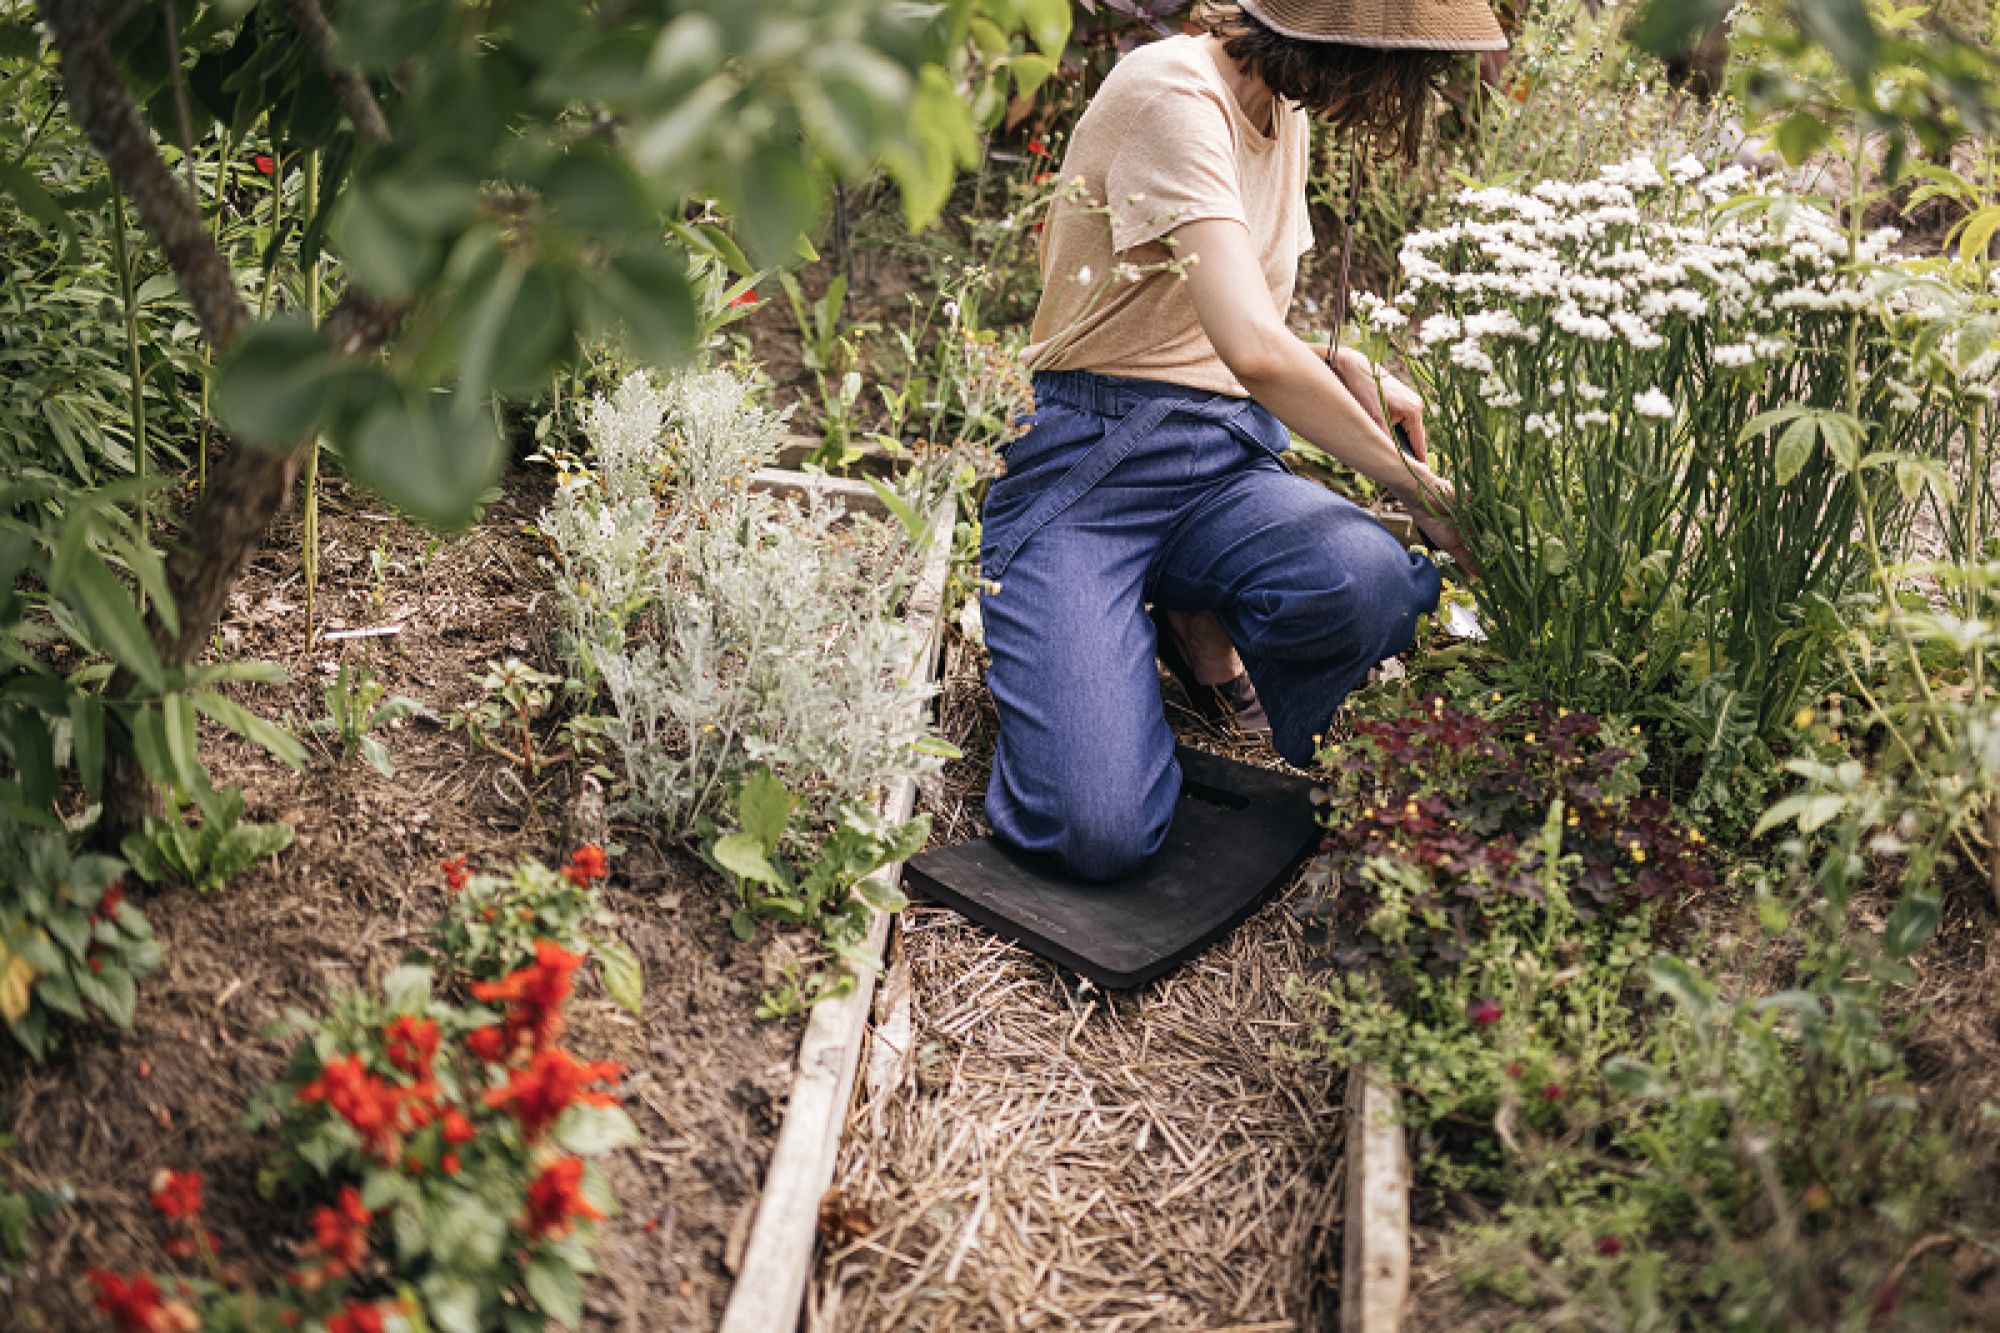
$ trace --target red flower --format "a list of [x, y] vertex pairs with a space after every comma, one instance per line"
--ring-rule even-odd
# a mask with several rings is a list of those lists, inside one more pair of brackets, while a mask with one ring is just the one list
[[462, 854], [456, 857], [441, 861], [439, 865], [445, 877], [448, 889], [454, 892], [463, 889], [470, 877], [471, 872], [468, 867], [467, 857]]
[[754, 289], [747, 289], [730, 300], [728, 304], [732, 307], [755, 307], [760, 303]]
[[569, 1233], [578, 1219], [602, 1220], [604, 1216], [581, 1193], [583, 1162], [569, 1157], [553, 1164], [532, 1182], [528, 1189], [527, 1231], [536, 1238], [559, 1238]]
[[617, 1079], [623, 1071], [616, 1062], [604, 1061], [581, 1064], [559, 1048], [542, 1049], [528, 1068], [516, 1071], [505, 1086], [485, 1093], [486, 1104], [498, 1108], [506, 1107], [530, 1139], [538, 1137], [573, 1104], [612, 1105], [616, 1099], [607, 1094], [585, 1091], [593, 1083]]
[[382, 1333], [384, 1326], [384, 1315], [378, 1307], [350, 1301], [343, 1312], [337, 1313], [329, 1317], [326, 1325], [327, 1333]]
[[1054, 178], [1053, 173], [1047, 172], [1039, 172], [1033, 178], [1033, 183], [1037, 185], [1046, 184]]
[[1515, 1061], [1508, 1064], [1505, 1068], [1506, 1076], [1512, 1079], [1518, 1079], [1524, 1074], [1524, 1067], [1521, 1062]]
[[324, 1278], [336, 1278], [357, 1267], [367, 1252], [371, 1215], [362, 1202], [359, 1192], [352, 1186], [344, 1186], [334, 1206], [322, 1206], [315, 1210], [313, 1217], [315, 1244], [326, 1260]]
[[1622, 1244], [1617, 1237], [1608, 1235], [1600, 1238], [1597, 1244], [1597, 1251], [1601, 1256], [1614, 1257], [1622, 1252]]
[[1545, 1099], [1552, 1102], [1560, 1100], [1564, 1096], [1565, 1090], [1563, 1086], [1552, 1082], [1544, 1088], [1542, 1094]]
[[253, 157], [253, 163], [258, 173], [267, 176], [275, 175], [276, 163], [272, 156], [259, 154]]
[[441, 1157], [440, 1168], [447, 1176], [455, 1176], [461, 1168], [461, 1163], [457, 1154], [453, 1152], [447, 1152]]
[[497, 982], [473, 984], [472, 994], [481, 1001], [507, 1001], [505, 1049], [511, 1052], [537, 1053], [555, 1040], [563, 1028], [562, 1010], [573, 989], [572, 975], [584, 959], [549, 940], [536, 942], [536, 963], [513, 973]]
[[1500, 1021], [1505, 1011], [1497, 1001], [1490, 998], [1482, 998], [1472, 1005], [1470, 1011], [1470, 1020], [1477, 1027], [1488, 1027]]
[[327, 1063], [321, 1077], [300, 1090], [297, 1098], [304, 1103], [325, 1102], [360, 1134], [372, 1155], [380, 1162], [393, 1162], [400, 1147], [399, 1103], [403, 1096], [383, 1080], [366, 1072], [359, 1056], [350, 1056]]
[[[460, 1111], [455, 1108], [447, 1111], [443, 1119], [442, 1132], [445, 1142], [454, 1147], [463, 1145], [475, 1138], [476, 1130], [468, 1118]], [[490, 1031], [493, 1029], [482, 1029], [482, 1031]]]
[[564, 876], [579, 887], [588, 887], [591, 880], [608, 878], [608, 868], [605, 854], [602, 848], [594, 844], [585, 844], [574, 852], [571, 863], [563, 869]]
[[93, 1269], [86, 1276], [99, 1288], [99, 1294], [94, 1303], [96, 1309], [110, 1317], [119, 1333], [163, 1333], [170, 1326], [166, 1312], [162, 1307], [158, 1291], [151, 1279], [143, 1274], [136, 1275], [128, 1282], [112, 1273]]
[[415, 1018], [409, 1015], [400, 1015], [386, 1029], [387, 1057], [396, 1068], [419, 1078], [428, 1078], [439, 1041], [438, 1025], [432, 1020]]
[[93, 913], [95, 919], [110, 921], [113, 917], [126, 896], [121, 882], [115, 882], [106, 889]]
[[151, 1181], [151, 1205], [167, 1219], [176, 1220], [195, 1217], [201, 1210], [203, 1179], [199, 1172], [176, 1172], [170, 1169], [161, 1169]]
[[500, 1063], [503, 1058], [505, 1031], [503, 1027], [495, 1025], [472, 1030], [464, 1039], [465, 1048], [478, 1058], [488, 1063]]
[[1027, 150], [1030, 154], [1047, 158], [1051, 155], [1042, 138], [1038, 136], [1030, 139], [1027, 145]]

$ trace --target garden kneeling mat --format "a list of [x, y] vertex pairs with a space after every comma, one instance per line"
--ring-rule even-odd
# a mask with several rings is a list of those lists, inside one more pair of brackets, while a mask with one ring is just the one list
[[1303, 860], [1319, 835], [1309, 781], [1177, 746], [1183, 778], [1172, 824], [1161, 848], [1132, 875], [1112, 883], [1092, 883], [1069, 876], [1044, 855], [1016, 850], [991, 837], [922, 853], [905, 864], [904, 883], [1034, 952], [1108, 988], [1137, 987], [1191, 957], [1251, 916]]

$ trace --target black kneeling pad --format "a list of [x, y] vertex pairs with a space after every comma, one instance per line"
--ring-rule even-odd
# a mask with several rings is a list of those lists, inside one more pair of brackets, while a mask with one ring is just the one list
[[1003, 936], [1108, 988], [1136, 987], [1196, 954], [1253, 914], [1303, 860], [1319, 835], [1309, 780], [1177, 747], [1184, 782], [1170, 829], [1161, 848], [1134, 874], [1112, 883], [1092, 883], [1068, 876], [1045, 855], [1020, 851], [989, 837], [920, 854], [905, 864], [904, 882]]

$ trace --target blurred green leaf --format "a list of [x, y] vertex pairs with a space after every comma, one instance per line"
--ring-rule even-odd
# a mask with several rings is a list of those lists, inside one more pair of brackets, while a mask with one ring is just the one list
[[231, 431], [245, 442], [267, 447], [292, 448], [311, 437], [326, 407], [330, 385], [338, 366], [318, 332], [299, 319], [281, 317], [253, 326], [218, 372], [214, 394], [217, 413]]
[[336, 441], [356, 481], [424, 521], [446, 528], [459, 528], [471, 522], [479, 493], [497, 478], [506, 461], [506, 451], [488, 412], [476, 404], [470, 411], [456, 411], [453, 395], [417, 390], [378, 399], [344, 439]]

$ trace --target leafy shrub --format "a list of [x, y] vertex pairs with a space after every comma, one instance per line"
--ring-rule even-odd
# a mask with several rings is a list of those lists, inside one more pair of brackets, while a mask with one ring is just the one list
[[127, 836], [121, 847], [135, 874], [155, 885], [177, 876], [197, 892], [216, 892], [258, 861], [281, 852], [293, 843], [296, 831], [283, 821], [261, 824], [242, 822], [245, 807], [240, 786], [208, 794], [201, 802], [202, 823], [190, 826], [176, 810], [163, 817], [148, 817], [142, 830]]
[[1598, 718], [1538, 704], [1509, 718], [1484, 718], [1433, 695], [1397, 719], [1358, 724], [1354, 739], [1331, 756], [1336, 776], [1323, 820], [1328, 831], [1306, 880], [1330, 891], [1297, 907], [1333, 976], [1315, 987], [1331, 1020], [1316, 1035], [1316, 1049], [1338, 1062], [1365, 1062], [1420, 1095], [1422, 1120], [1491, 1115], [1516, 1081], [1539, 1081], [1541, 1114], [1574, 1113], [1560, 1104], [1577, 1075], [1634, 1040], [1618, 1017], [1617, 994], [1653, 932], [1655, 910], [1715, 881], [1698, 835], [1673, 823], [1664, 802], [1637, 796], [1643, 749], [1623, 743]]
[[505, 877], [470, 872], [463, 855], [441, 863], [451, 895], [446, 914], [433, 931], [433, 950], [452, 969], [478, 981], [490, 981], [534, 963], [539, 942], [548, 940], [575, 954], [593, 956], [608, 994], [637, 1017], [643, 1016], [641, 967], [629, 948], [613, 937], [590, 933], [590, 926], [610, 927], [618, 920], [594, 886], [609, 873], [603, 849], [586, 844], [559, 873], [524, 856]]
[[[1645, 158], [1603, 169], [1595, 181], [1469, 191], [1460, 198], [1469, 220], [1408, 237], [1401, 254], [1410, 289], [1398, 304], [1418, 311], [1419, 372], [1431, 392], [1459, 491], [1454, 509], [1487, 576], [1475, 589], [1500, 653], [1518, 662], [1536, 690], [1569, 704], [1677, 716], [1665, 701], [1712, 677], [1723, 696], [1701, 722], [1736, 709], [1768, 737], [1824, 677], [1867, 560], [1864, 530], [1897, 531], [1956, 425], [1956, 389], [1916, 370], [1899, 332], [1913, 316], [1907, 294], [1886, 298], [1870, 267], [1888, 260], [1893, 233], [1846, 235], [1813, 208], [1732, 167], [1712, 174], [1689, 157], [1663, 173]], [[1897, 439], [1911, 460], [1894, 487], [1864, 493], [1845, 479], [1876, 436]], [[1859, 398], [1845, 403], [1850, 348], [1859, 361]], [[1381, 305], [1372, 316], [1382, 326], [1401, 324], [1403, 310]]]
[[15, 1039], [37, 1059], [45, 1057], [51, 1041], [50, 1018], [54, 1013], [82, 1020], [93, 1009], [121, 1027], [130, 1027], [136, 1002], [136, 982], [158, 969], [162, 952], [144, 915], [127, 899], [118, 879], [126, 867], [111, 857], [72, 854], [64, 834], [20, 827], [0, 813], [0, 957], [0, 1016]]

